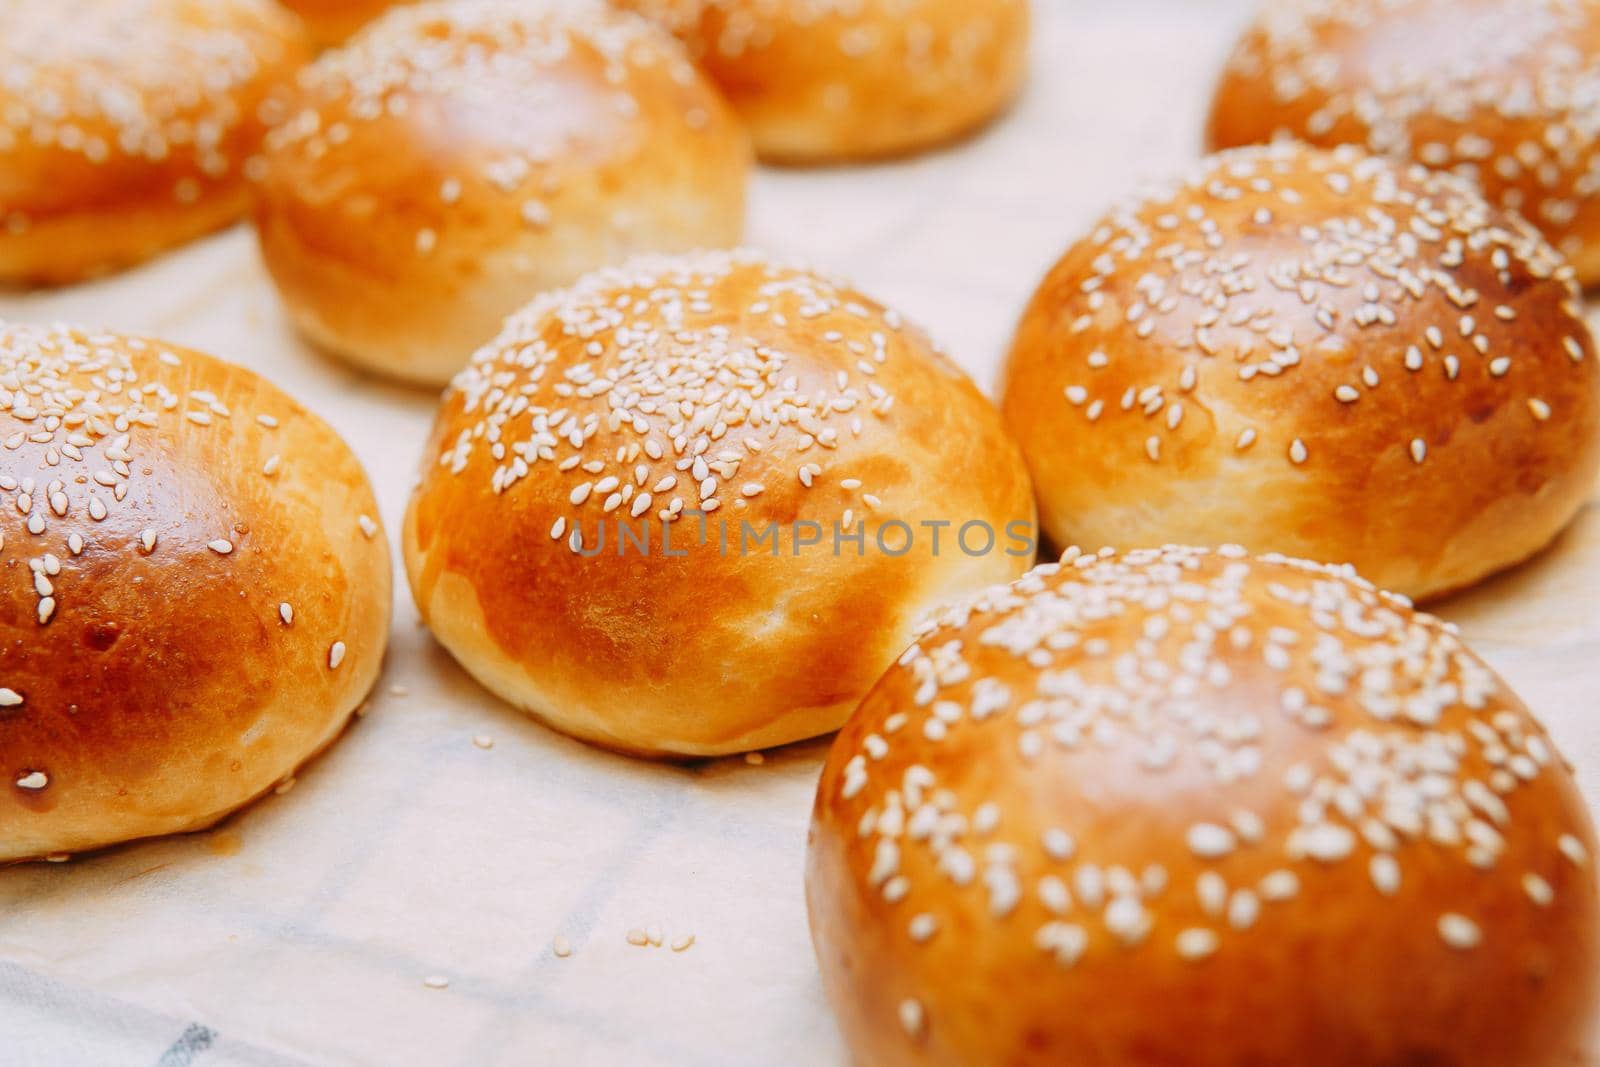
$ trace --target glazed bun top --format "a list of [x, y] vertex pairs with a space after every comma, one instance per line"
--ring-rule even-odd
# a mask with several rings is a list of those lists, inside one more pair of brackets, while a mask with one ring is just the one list
[[[1109, 213], [1051, 269], [1024, 316], [1007, 369], [1005, 409], [1044, 495], [1047, 528], [1065, 544], [1245, 543], [1249, 548], [1354, 564], [1377, 583], [1419, 597], [1459, 587], [1540, 549], [1589, 495], [1600, 454], [1600, 380], [1572, 269], [1527, 222], [1494, 209], [1464, 181], [1346, 147], [1331, 151], [1281, 144], [1218, 153], [1180, 178]], [[1158, 514], [1166, 524], [1153, 540], [1141, 523]]]
[[309, 56], [298, 21], [268, 0], [8, 0], [0, 11], [0, 224], [21, 233], [34, 221], [75, 209], [88, 191], [106, 186], [126, 198], [128, 184], [163, 204], [194, 202], [212, 185], [238, 181], [264, 128], [261, 109], [269, 93]]
[[1422, 1048], [1429, 1063], [1565, 1064], [1593, 1006], [1599, 941], [1591, 821], [1567, 768], [1517, 697], [1445, 625], [1340, 568], [1224, 550], [1170, 548], [1066, 557], [949, 611], [900, 658], [838, 738], [819, 787], [810, 898], [826, 967], [837, 953], [835, 1004], [862, 1001], [855, 1051], [868, 1063], [1061, 1062], [1049, 1052], [1094, 1047], [1107, 1063], [1401, 1063]]
[[1595, 86], [1600, 83], [1600, 7], [1584, 0], [1278, 0], [1268, 3], [1231, 58], [1212, 111], [1209, 137], [1214, 148], [1263, 141], [1285, 133], [1323, 145], [1350, 143], [1476, 179], [1497, 205], [1523, 214], [1574, 260], [1592, 259], [1584, 274], [1600, 268], [1600, 154], [1600, 126], [1593, 121]]
[[326, 424], [251, 371], [157, 341], [116, 334], [0, 323], [0, 702], [0, 862], [202, 826], [271, 787], [332, 738], [377, 676], [387, 639], [391, 577], [389, 557], [371, 488], [355, 456]]

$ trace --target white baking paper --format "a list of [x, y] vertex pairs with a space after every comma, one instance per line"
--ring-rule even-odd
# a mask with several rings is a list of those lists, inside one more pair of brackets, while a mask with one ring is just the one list
[[[804, 839], [823, 741], [768, 754], [761, 766], [737, 758], [687, 767], [649, 765], [593, 750], [538, 727], [482, 692], [422, 631], [401, 582], [389, 665], [366, 715], [284, 795], [271, 797], [209, 833], [133, 845], [64, 864], [0, 869], [0, 1066], [57, 1067], [326, 1064], [559, 1065], [832, 1065], [845, 1058], [821, 994], [801, 898]], [[1015, 114], [971, 144], [903, 164], [843, 170], [761, 172], [755, 183], [750, 242], [839, 272], [922, 323], [988, 388], [1021, 308], [1044, 270], [1109, 202], [1194, 157], [1210, 86], [1249, 0], [1040, 0], [1034, 83]], [[376, 482], [391, 536], [397, 528], [434, 402], [429, 395], [373, 382], [315, 355], [290, 333], [243, 228], [102, 283], [38, 295], [0, 295], [0, 317], [73, 321], [163, 336], [258, 369], [330, 420], [354, 446]], [[1549, 723], [1593, 802], [1600, 801], [1600, 507], [1591, 506], [1553, 549], [1532, 563], [1440, 608]], [[660, 928], [664, 947], [633, 947], [625, 938], [630, 929]], [[552, 953], [557, 936], [572, 946], [568, 959]], [[692, 933], [693, 946], [675, 953], [670, 943]]]

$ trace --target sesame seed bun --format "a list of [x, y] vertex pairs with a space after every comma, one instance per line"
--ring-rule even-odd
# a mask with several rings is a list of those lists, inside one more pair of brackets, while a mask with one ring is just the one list
[[1288, 0], [1269, 4], [1236, 47], [1217, 89], [1207, 132], [1212, 148], [1228, 148], [1289, 135], [1318, 145], [1361, 144], [1374, 151], [1473, 178], [1492, 202], [1523, 214], [1573, 261], [1585, 286], [1600, 280], [1600, 126], [1594, 120], [1596, 83], [1600, 81], [1600, 6], [1570, 0]]
[[284, 6], [299, 16], [318, 45], [327, 46], [342, 43], [369, 22], [375, 19], [392, 7], [416, 0], [277, 0]]
[[872, 691], [834, 743], [817, 792], [806, 879], [812, 931], [827, 993], [859, 1064], [1058, 1064], [1339, 1067], [1408, 1064], [1555, 1067], [1587, 1062], [1600, 951], [1593, 826], [1568, 770], [1522, 702], [1443, 624], [1339, 568], [1226, 550], [1164, 549], [1066, 558], [952, 612], [921, 636]]
[[0, 284], [64, 284], [127, 267], [238, 220], [248, 209], [247, 163], [258, 148], [271, 96], [310, 55], [299, 22], [267, 0], [9, 0], [0, 7], [0, 182]]
[[[786, 743], [835, 729], [909, 638], [915, 616], [946, 601], [1019, 574], [1032, 562], [1032, 498], [1024, 465], [991, 406], [964, 375], [901, 317], [842, 283], [742, 252], [638, 260], [532, 302], [460, 375], [444, 399], [404, 526], [404, 553], [416, 603], [438, 639], [490, 690], [562, 731], [611, 748], [655, 756], [710, 756]], [[651, 538], [649, 553], [622, 539], [621, 522]], [[834, 539], [835, 527], [865, 532], [862, 548]], [[949, 522], [937, 552], [927, 522]], [[959, 546], [960, 525], [987, 523], [993, 543], [975, 526]]]
[[331, 428], [251, 371], [150, 339], [0, 323], [0, 626], [0, 862], [77, 852], [148, 836], [201, 829], [284, 781], [338, 734], [379, 673], [390, 613], [391, 564], [372, 492], [358, 461]]
[[288, 117], [269, 138], [257, 217], [262, 253], [292, 318], [321, 347], [380, 373], [425, 384], [442, 384], [496, 333], [502, 320], [538, 292], [570, 283], [584, 272], [640, 252], [736, 244], [742, 229], [749, 158], [747, 139], [727, 107], [668, 35], [636, 16], [585, 5], [547, 9], [501, 0], [399, 7], [303, 72]]
[[1027, 0], [613, 0], [661, 22], [685, 41], [702, 67], [724, 91], [750, 129], [758, 155], [767, 162], [801, 164], [877, 159], [928, 149], [972, 133], [1006, 110], [1018, 93], [1026, 75], [1030, 19]]
[[1006, 370], [1004, 412], [1031, 465], [1046, 531], [1060, 544], [1241, 544], [1355, 566], [1378, 585], [1415, 597], [1441, 595], [1525, 559], [1548, 543], [1592, 493], [1600, 460], [1600, 375], [1570, 266], [1519, 218], [1492, 209], [1464, 182], [1346, 148], [1328, 152], [1284, 144], [1219, 154], [1168, 187], [1111, 212], [1051, 270], [1022, 318]]

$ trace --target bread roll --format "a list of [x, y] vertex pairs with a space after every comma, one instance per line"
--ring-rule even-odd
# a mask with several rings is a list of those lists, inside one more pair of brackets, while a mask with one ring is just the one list
[[967, 135], [996, 118], [1017, 96], [1026, 74], [1030, 19], [1027, 0], [614, 0], [664, 24], [686, 42], [701, 65], [726, 94], [749, 127], [758, 155], [768, 162], [805, 164], [874, 159], [924, 150]]
[[812, 931], [828, 995], [858, 1064], [1095, 1065], [1182, 1067], [1402, 1065], [1556, 1067], [1588, 1062], [1600, 956], [1593, 826], [1569, 772], [1521, 701], [1445, 625], [1338, 568], [1226, 550], [1169, 548], [1067, 558], [977, 599], [923, 634], [872, 691], [835, 742], [819, 785], [805, 876]]
[[445, 396], [404, 525], [403, 550], [418, 610], [443, 645], [489, 689], [561, 731], [621, 751], [654, 756], [710, 756], [782, 744], [835, 729], [908, 639], [915, 616], [947, 600], [1020, 573], [1032, 562], [1032, 498], [1022, 461], [992, 408], [965, 376], [900, 316], [841, 283], [742, 252], [639, 259], [533, 301], [474, 359]]
[[356, 458], [328, 426], [250, 371], [160, 342], [119, 335], [0, 323], [0, 626], [0, 862], [58, 856], [148, 836], [201, 829], [281, 783], [336, 736], [377, 678], [388, 633], [391, 576], [388, 550], [370, 486]]
[[250, 200], [246, 175], [271, 113], [271, 96], [310, 55], [299, 24], [268, 0], [8, 0], [0, 5], [0, 219], [0, 285], [68, 283], [123, 268], [234, 222], [245, 214]]
[[300, 17], [317, 43], [326, 46], [342, 43], [367, 23], [378, 17], [391, 7], [416, 0], [278, 0]]
[[1228, 64], [1213, 102], [1208, 137], [1213, 148], [1227, 148], [1289, 135], [1323, 146], [1349, 143], [1473, 178], [1497, 206], [1523, 214], [1572, 260], [1585, 286], [1600, 281], [1600, 126], [1595, 120], [1595, 86], [1600, 80], [1600, 4], [1560, 0], [1273, 0], [1239, 43]]
[[734, 117], [669, 36], [638, 17], [589, 6], [548, 7], [496, 0], [399, 7], [303, 73], [290, 116], [270, 137], [257, 219], [264, 258], [293, 319], [312, 341], [373, 371], [420, 383], [442, 384], [497, 332], [502, 319], [540, 291], [569, 283], [582, 273], [642, 250], [674, 251], [736, 243], [742, 228], [750, 150]]
[[1219, 154], [1167, 188], [1111, 212], [1052, 269], [1023, 316], [1007, 366], [1003, 409], [1031, 464], [1046, 531], [1060, 544], [1231, 544], [1356, 566], [1371, 581], [1414, 597], [1438, 596], [1525, 559], [1548, 543], [1592, 493], [1600, 456], [1600, 377], [1571, 268], [1522, 220], [1491, 208], [1463, 182], [1347, 149], [1326, 152], [1284, 144]]

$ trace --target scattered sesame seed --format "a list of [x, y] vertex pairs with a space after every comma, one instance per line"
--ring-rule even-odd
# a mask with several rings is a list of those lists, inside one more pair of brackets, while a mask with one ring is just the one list
[[926, 1023], [924, 1010], [921, 1002], [913, 998], [906, 998], [901, 1001], [898, 1008], [898, 1016], [900, 1024], [907, 1035], [915, 1039], [923, 1035]]
[[1466, 950], [1474, 948], [1481, 944], [1482, 936], [1480, 928], [1472, 920], [1455, 913], [1446, 913], [1440, 916], [1437, 925], [1439, 936], [1449, 947], [1461, 950]]
[[1219, 939], [1216, 933], [1209, 929], [1196, 927], [1185, 929], [1179, 933], [1176, 939], [1176, 949], [1182, 960], [1197, 961], [1213, 955], [1219, 946]]

